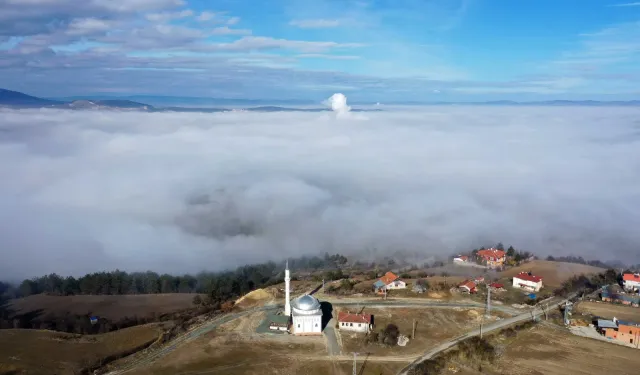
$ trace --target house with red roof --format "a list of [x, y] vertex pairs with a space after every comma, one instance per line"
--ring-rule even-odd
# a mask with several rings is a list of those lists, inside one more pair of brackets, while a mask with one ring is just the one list
[[340, 311], [338, 314], [338, 328], [341, 330], [367, 333], [373, 329], [373, 315], [367, 314], [360, 314], [350, 313], [346, 311]]
[[455, 263], [466, 263], [469, 261], [469, 257], [464, 255], [459, 255], [455, 257], [454, 256], [453, 261]]
[[479, 250], [476, 255], [490, 268], [499, 268], [503, 266], [506, 260], [506, 252], [504, 251], [493, 248], [489, 248], [491, 249]]
[[406, 284], [404, 281], [400, 280], [398, 276], [391, 272], [386, 272], [379, 280], [375, 282], [373, 286], [375, 291], [381, 294], [385, 292], [385, 290], [400, 289], [406, 289]]
[[472, 294], [477, 292], [476, 284], [474, 281], [470, 280], [465, 280], [460, 285], [459, 283], [458, 288], [461, 292], [465, 293], [469, 293]]
[[543, 286], [541, 277], [533, 275], [531, 272], [521, 272], [513, 277], [513, 287], [516, 288], [525, 289], [525, 290], [538, 292]]
[[640, 290], [640, 274], [636, 273], [626, 273], [624, 274], [623, 275], [623, 281], [624, 289], [628, 291], [631, 291]]
[[489, 283], [489, 288], [493, 291], [495, 292], [500, 291], [504, 291], [504, 284], [495, 282], [494, 282], [490, 284]]

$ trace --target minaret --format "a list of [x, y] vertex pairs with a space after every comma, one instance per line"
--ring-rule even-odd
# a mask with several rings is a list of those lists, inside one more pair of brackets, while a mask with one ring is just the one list
[[285, 315], [287, 316], [291, 316], [290, 294], [290, 273], [288, 267], [288, 259], [286, 263], [285, 276], [285, 299], [286, 297], [285, 304]]

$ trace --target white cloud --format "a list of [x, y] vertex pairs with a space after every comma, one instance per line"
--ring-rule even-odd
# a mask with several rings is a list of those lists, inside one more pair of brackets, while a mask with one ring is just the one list
[[251, 34], [251, 30], [245, 29], [232, 29], [227, 26], [223, 26], [223, 27], [214, 28], [211, 33], [213, 35], [246, 35]]
[[227, 22], [228, 25], [234, 25], [240, 22], [240, 18], [238, 17], [232, 17], [228, 19]]
[[629, 3], [625, 3], [611, 5], [614, 7], [631, 7], [640, 6], [640, 2], [633, 2]]
[[332, 19], [306, 19], [302, 20], [293, 20], [288, 24], [301, 28], [332, 28], [340, 26], [340, 21], [335, 19], [331, 20]]
[[362, 47], [364, 44], [354, 43], [341, 43], [325, 41], [306, 41], [282, 39], [260, 36], [247, 36], [233, 42], [229, 43], [218, 44], [210, 47], [213, 49], [226, 50], [250, 50], [273, 49], [286, 49], [297, 50], [307, 52], [321, 52], [337, 48], [351, 48]]
[[320, 54], [313, 54], [309, 53], [311, 54], [300, 54], [295, 57], [302, 58], [314, 58], [323, 59], [344, 60], [355, 60], [360, 59], [360, 56], [348, 55], [342, 55]]
[[637, 126], [638, 108], [555, 108], [453, 107], [449, 106], [367, 113], [368, 120], [336, 119], [333, 113], [223, 113], [213, 114], [82, 112], [43, 110], [2, 111], [0, 126], [0, 232], [0, 256], [12, 262], [0, 264], [3, 277], [22, 277], [54, 272], [63, 274], [113, 269], [191, 272], [304, 254], [334, 252], [352, 254], [374, 249], [380, 254], [396, 250], [415, 251], [423, 256], [448, 254], [501, 241], [543, 255], [577, 254], [589, 258], [615, 258], [638, 262], [640, 213], [628, 208], [640, 206], [637, 189], [640, 179], [635, 161], [640, 159], [640, 133]]
[[146, 15], [145, 18], [150, 21], [159, 22], [167, 22], [173, 20], [191, 17], [194, 15], [193, 11], [189, 9], [185, 9], [185, 10], [174, 12], [151, 13]]
[[197, 18], [197, 20], [202, 22], [209, 21], [210, 21], [216, 18], [217, 17], [217, 13], [212, 12], [208, 11], [203, 11]]

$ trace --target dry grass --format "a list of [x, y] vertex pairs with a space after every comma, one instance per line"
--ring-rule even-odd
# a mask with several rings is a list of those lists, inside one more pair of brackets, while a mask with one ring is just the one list
[[374, 343], [367, 344], [365, 335], [345, 331], [341, 331], [344, 353], [349, 353], [353, 351], [363, 353], [370, 353], [374, 355], [407, 355], [421, 353], [445, 340], [459, 335], [480, 325], [482, 311], [470, 309], [440, 309], [436, 308], [424, 309], [392, 308], [365, 308], [363, 312], [374, 315], [375, 331], [378, 332], [383, 329], [389, 324], [394, 324], [399, 327], [400, 333], [411, 338], [413, 319], [417, 322], [415, 340], [410, 340], [406, 347], [387, 347]]
[[510, 278], [521, 272], [526, 272], [531, 271], [534, 275], [542, 277], [545, 288], [555, 288], [560, 286], [566, 280], [576, 275], [585, 274], [585, 275], [603, 272], [604, 268], [595, 267], [586, 265], [570, 263], [536, 260], [531, 262], [509, 269], [500, 273], [500, 277], [506, 277]]
[[531, 329], [522, 331], [513, 339], [505, 339], [494, 344], [499, 347], [507, 345], [505, 349], [495, 366], [483, 366], [483, 374], [509, 374], [518, 375], [523, 374], [558, 375], [613, 374], [637, 374], [640, 367], [640, 351], [591, 339], [575, 336], [563, 329], [538, 325]]
[[[279, 336], [275, 338], [263, 338], [256, 335], [251, 335], [219, 332], [215, 332], [199, 338], [187, 344], [180, 347], [148, 368], [140, 369], [132, 373], [136, 375], [219, 374], [231, 375], [242, 374], [268, 375], [303, 374], [329, 374], [332, 370], [331, 362], [322, 360], [322, 356], [326, 355], [326, 349], [322, 338]], [[318, 358], [317, 362], [309, 359], [309, 357]]]
[[269, 288], [265, 289], [258, 289], [254, 290], [235, 301], [235, 306], [241, 309], [245, 309], [263, 305], [266, 303], [274, 301], [281, 293], [275, 288]]
[[623, 320], [628, 320], [638, 322], [640, 322], [640, 308], [622, 305], [617, 305], [601, 302], [600, 303], [594, 302], [579, 302], [576, 312], [584, 314], [588, 314], [610, 319], [614, 317]]
[[0, 330], [0, 373], [7, 372], [14, 370], [18, 373], [37, 374], [75, 374], [79, 369], [95, 365], [105, 358], [127, 352], [156, 340], [162, 331], [159, 324], [148, 324], [99, 335], [83, 336], [50, 331], [13, 329], [5, 330]]
[[174, 312], [192, 307], [194, 294], [177, 294], [129, 295], [89, 295], [67, 296], [34, 295], [24, 298], [13, 300], [10, 308], [22, 313], [42, 309], [44, 315], [51, 313], [55, 315], [68, 311], [73, 314], [86, 314], [90, 313], [111, 320], [118, 320], [126, 316], [131, 317], [135, 315], [140, 316], [147, 316], [154, 313], [161, 314]]

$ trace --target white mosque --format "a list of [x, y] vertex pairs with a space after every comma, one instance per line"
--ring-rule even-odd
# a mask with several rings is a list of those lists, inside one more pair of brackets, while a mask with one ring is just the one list
[[292, 304], [290, 301], [290, 274], [287, 261], [285, 272], [285, 315], [291, 317], [291, 333], [298, 335], [322, 335], [322, 312], [320, 302], [313, 296], [306, 294], [294, 300]]

